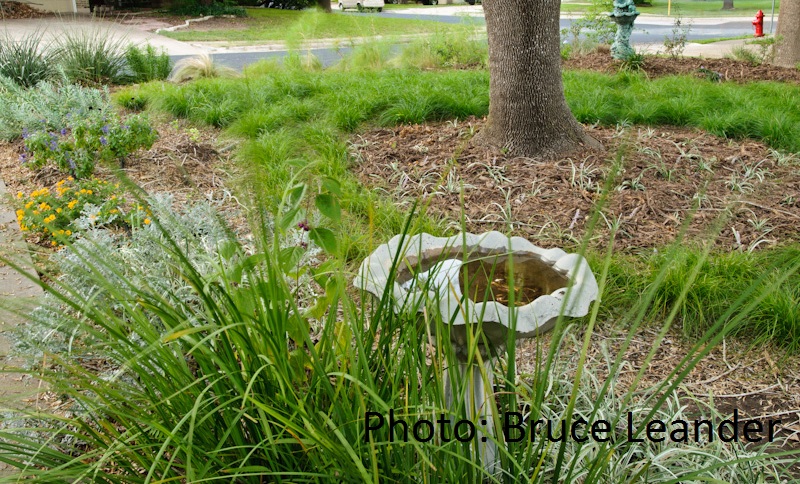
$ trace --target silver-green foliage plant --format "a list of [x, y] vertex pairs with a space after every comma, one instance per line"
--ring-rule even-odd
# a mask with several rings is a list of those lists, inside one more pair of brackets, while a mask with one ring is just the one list
[[48, 45], [43, 45], [41, 33], [35, 32], [18, 39], [13, 39], [7, 32], [5, 38], [0, 40], [0, 75], [5, 77], [24, 87], [32, 87], [40, 82], [52, 79], [56, 72], [54, 68], [54, 56]]
[[[142, 289], [163, 295], [165, 303], [169, 301], [177, 307], [196, 308], [198, 300], [187, 282], [181, 278], [179, 268], [182, 263], [189, 264], [200, 276], [209, 278], [216, 274], [223, 253], [228, 254], [230, 234], [213, 207], [207, 203], [197, 203], [180, 212], [174, 211], [172, 195], [159, 194], [142, 206], [141, 215], [146, 222], [134, 227], [129, 236], [104, 228], [90, 210], [74, 224], [82, 229], [82, 237], [53, 256], [53, 263], [59, 268], [58, 285], [69, 289], [74, 297], [90, 300], [120, 316], [121, 322], [127, 319], [124, 312], [127, 305]], [[46, 295], [46, 302], [33, 311], [33, 338], [23, 335], [18, 343], [22, 353], [35, 356], [42, 351], [62, 350], [67, 346], [63, 336], [76, 329], [69, 322], [77, 315], [50, 293]], [[158, 324], [158, 317], [143, 307], [138, 310], [157, 330], [164, 330]], [[167, 237], [180, 242], [181, 254], [164, 249]], [[153, 214], [149, 216], [161, 221], [162, 226], [156, 227], [144, 210], [145, 206]], [[87, 264], [87, 259], [103, 260], [102, 264]], [[104, 284], [97, 285], [97, 278], [104, 280]]]
[[80, 86], [66, 82], [59, 83], [49, 82], [42, 82], [27, 90], [8, 78], [0, 75], [0, 139], [8, 141], [22, 137], [23, 129], [37, 127], [59, 132], [67, 123], [71, 116], [79, 116], [85, 120], [92, 119], [100, 119], [111, 109], [107, 88], [100, 89]]

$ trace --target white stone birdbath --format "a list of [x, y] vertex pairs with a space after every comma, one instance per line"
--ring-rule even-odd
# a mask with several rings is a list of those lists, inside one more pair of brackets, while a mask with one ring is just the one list
[[[492, 408], [489, 399], [493, 397], [493, 359], [504, 351], [509, 330], [515, 330], [517, 338], [534, 337], [552, 329], [560, 315], [571, 317], [585, 316], [599, 292], [596, 280], [586, 260], [578, 254], [569, 254], [560, 249], [543, 249], [520, 237], [509, 237], [494, 231], [478, 235], [466, 233], [447, 238], [436, 237], [425, 233], [412, 236], [395, 236], [387, 243], [380, 246], [364, 260], [354, 281], [355, 286], [381, 298], [391, 280], [390, 290], [395, 311], [399, 312], [414, 308], [422, 312], [426, 302], [432, 301], [438, 306], [443, 322], [450, 323], [450, 342], [460, 363], [457, 371], [445, 370], [445, 392], [448, 406], [453, 402], [452, 378], [470, 378], [473, 391], [465, 396], [468, 417], [486, 422], [482, 436], [494, 435]], [[482, 343], [477, 345], [486, 368], [474, 364], [467, 368], [468, 344], [467, 326], [479, 324], [488, 346]], [[480, 453], [484, 467], [492, 474], [498, 469], [497, 448], [493, 437], [481, 443]], [[394, 261], [399, 262], [392, 279]]]

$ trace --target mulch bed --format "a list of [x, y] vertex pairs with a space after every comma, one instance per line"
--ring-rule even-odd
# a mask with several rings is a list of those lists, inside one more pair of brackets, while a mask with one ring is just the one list
[[[463, 213], [468, 231], [509, 230], [546, 247], [563, 246], [581, 240], [601, 197], [600, 193], [617, 153], [621, 153], [624, 167], [602, 211], [604, 215], [593, 232], [592, 245], [602, 248], [610, 239], [609, 222], [619, 220], [621, 224], [615, 239], [615, 248], [630, 251], [658, 248], [675, 241], [686, 219], [691, 218], [686, 237], [695, 242], [705, 240], [717, 221], [724, 217], [715, 245], [726, 250], [751, 250], [798, 239], [800, 232], [800, 160], [782, 160], [760, 142], [725, 140], [697, 130], [665, 127], [587, 128], [589, 134], [603, 143], [607, 152], [585, 152], [553, 161], [507, 157], [497, 151], [471, 143], [469, 133], [480, 130], [485, 121], [473, 118], [466, 121], [379, 129], [362, 134], [354, 148], [360, 162], [353, 168], [362, 182], [370, 188], [386, 190], [404, 205], [421, 197], [429, 212], [457, 223]], [[700, 207], [692, 218], [691, 211], [698, 202]]]
[[0, 19], [6, 20], [17, 19], [39, 18], [47, 16], [52, 16], [53, 14], [36, 9], [25, 3], [5, 1], [0, 1]]
[[[692, 57], [675, 58], [652, 56], [645, 56], [641, 71], [651, 78], [684, 74], [706, 79], [710, 76], [717, 77], [721, 81], [747, 82], [760, 81], [800, 82], [800, 70], [775, 66], [767, 63], [755, 66], [749, 63], [730, 59], [704, 59]], [[620, 63], [611, 59], [610, 54], [602, 52], [595, 52], [582, 56], [576, 56], [564, 61], [562, 65], [565, 69], [590, 70], [611, 73], [618, 72], [620, 68]]]

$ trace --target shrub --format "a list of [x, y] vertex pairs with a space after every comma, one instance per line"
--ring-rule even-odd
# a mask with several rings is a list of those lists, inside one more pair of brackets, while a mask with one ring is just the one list
[[51, 79], [55, 72], [53, 66], [53, 56], [48, 47], [42, 47], [42, 34], [37, 32], [28, 35], [19, 40], [14, 40], [7, 33], [5, 39], [0, 41], [0, 76], [5, 76], [21, 86], [26, 87], [33, 87], [40, 82]]
[[134, 45], [130, 45], [126, 52], [126, 59], [128, 67], [132, 73], [132, 80], [135, 82], [147, 82], [155, 80], [162, 80], [168, 77], [172, 69], [172, 62], [168, 54], [162, 49], [160, 53], [151, 45], [147, 44], [144, 48], [140, 48]]
[[25, 132], [23, 136], [25, 143], [25, 153], [21, 155], [23, 163], [33, 169], [38, 169], [51, 162], [61, 171], [77, 178], [83, 178], [93, 173], [96, 163], [118, 161], [121, 165], [127, 155], [141, 148], [149, 149], [158, 135], [151, 127], [147, 118], [140, 115], [133, 115], [121, 120], [114, 112], [110, 112], [101, 117], [84, 118], [80, 116], [71, 116], [67, 124], [56, 131], [50, 131], [44, 127]]
[[125, 39], [114, 38], [109, 31], [104, 31], [97, 28], [91, 30], [66, 30], [62, 37], [58, 40], [56, 51], [60, 65], [69, 81], [86, 85], [121, 84], [127, 82], [128, 78], [125, 67]]
[[231, 15], [239, 17], [246, 17], [247, 13], [245, 9], [227, 0], [221, 1], [212, 1], [207, 4], [198, 0], [184, 0], [186, 1], [176, 2], [170, 10], [173, 14], [191, 16], [195, 17], [212, 15], [214, 16]]
[[58, 182], [53, 191], [47, 188], [36, 190], [28, 195], [21, 192], [17, 194], [19, 209], [15, 212], [22, 231], [33, 235], [37, 242], [52, 246], [62, 245], [69, 239], [90, 227], [127, 227], [150, 223], [146, 209], [139, 204], [132, 210], [125, 210], [126, 200], [120, 196], [119, 184], [113, 184], [93, 177], [75, 180], [72, 176]]
[[68, 123], [71, 116], [80, 116], [86, 123], [95, 118], [102, 118], [110, 109], [108, 90], [80, 86], [66, 82], [59, 84], [48, 82], [42, 82], [32, 88], [24, 89], [9, 79], [0, 75], [0, 140], [11, 140], [19, 138], [25, 128], [37, 127], [51, 131], [58, 131]]

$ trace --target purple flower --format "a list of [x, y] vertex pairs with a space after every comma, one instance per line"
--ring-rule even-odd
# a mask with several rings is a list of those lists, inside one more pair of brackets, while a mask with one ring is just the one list
[[306, 249], [308, 248], [308, 244], [305, 242], [300, 242], [300, 244], [299, 244], [301, 248]]
[[57, 151], [58, 149], [58, 143], [56, 140], [52, 140], [50, 143], [50, 149], [53, 151]]
[[23, 128], [22, 133], [22, 137], [23, 139], [27, 139], [30, 136], [27, 128]]
[[60, 132], [62, 136], [66, 136], [67, 134], [67, 130], [66, 128], [62, 128]]
[[108, 135], [109, 131], [109, 127], [108, 125], [104, 125], [101, 129], [104, 134]]
[[27, 159], [27, 154], [23, 153], [24, 154], [20, 154], [19, 158], [21, 163], [26, 163]]
[[101, 136], [100, 139], [100, 143], [105, 146], [106, 145], [108, 144], [107, 139], [103, 136]]
[[67, 157], [67, 160], [69, 164], [70, 168], [73, 172], [75, 172], [77, 168], [75, 162], [69, 157]]
[[307, 232], [311, 230], [310, 226], [308, 224], [306, 220], [299, 222], [297, 225], [298, 228], [303, 230]]

